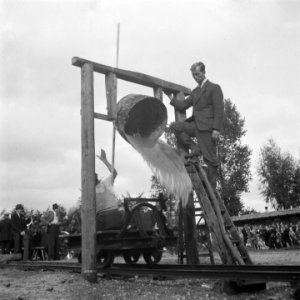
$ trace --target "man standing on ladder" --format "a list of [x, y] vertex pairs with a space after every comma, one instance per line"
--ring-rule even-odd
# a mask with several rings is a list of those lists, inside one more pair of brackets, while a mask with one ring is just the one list
[[[219, 161], [217, 155], [217, 143], [223, 123], [224, 111], [223, 93], [219, 85], [211, 82], [205, 77], [205, 65], [201, 62], [196, 62], [190, 68], [193, 77], [198, 84], [198, 86], [192, 91], [190, 96], [183, 100], [177, 99], [171, 96], [169, 96], [171, 100], [170, 104], [180, 111], [183, 111], [193, 106], [193, 113], [191, 117], [182, 122], [174, 122], [170, 125], [170, 129], [176, 136], [178, 144], [189, 153], [185, 156], [189, 158], [202, 155], [204, 162], [208, 167], [207, 176], [214, 190], [216, 189], [217, 167], [218, 169]], [[196, 137], [197, 143], [192, 140], [192, 137]]]

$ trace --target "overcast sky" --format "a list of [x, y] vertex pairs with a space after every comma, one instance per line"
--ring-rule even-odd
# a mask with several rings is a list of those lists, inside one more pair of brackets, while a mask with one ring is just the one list
[[[116, 0], [76, 0], [35, 0], [2, 0], [0, 6], [0, 40], [1, 44], [0, 87], [1, 100], [0, 105], [0, 208], [13, 209], [17, 203], [23, 203], [26, 207], [43, 210], [56, 202], [69, 208], [75, 205], [80, 195], [81, 148], [80, 141], [80, 69], [71, 65], [71, 58], [76, 56], [111, 66], [116, 64], [117, 23], [120, 23], [120, 46], [119, 67], [148, 74], [192, 88], [196, 86], [190, 74], [190, 65], [196, 61], [203, 61], [206, 65], [208, 79], [221, 85], [225, 98], [230, 98], [245, 119], [246, 136], [244, 142], [253, 150], [252, 161], [253, 180], [250, 185], [250, 192], [242, 196], [245, 205], [263, 211], [265, 204], [259, 193], [255, 171], [259, 150], [271, 136], [282, 149], [299, 158], [300, 102], [300, 1], [285, 0], [279, 1], [262, 1], [162, 0]], [[116, 143], [116, 167], [119, 174], [114, 185], [118, 195], [149, 193], [151, 172], [138, 153], [117, 134]], [[95, 119], [96, 153], [103, 147], [111, 159], [112, 139], [112, 123]], [[95, 78], [95, 112], [106, 113], [106, 101], [103, 75], [97, 74]], [[150, 89], [118, 81], [118, 99], [130, 93], [153, 94]], [[109, 175], [105, 166], [98, 159], [95, 166], [100, 178]], [[174, 119], [173, 110], [169, 110], [169, 123]], [[163, 102], [169, 106], [167, 99]]]

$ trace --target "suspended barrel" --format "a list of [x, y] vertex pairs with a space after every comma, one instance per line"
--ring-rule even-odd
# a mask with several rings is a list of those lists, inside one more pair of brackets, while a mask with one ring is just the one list
[[143, 95], [135, 94], [129, 94], [121, 99], [117, 104], [117, 115], [116, 126], [118, 131], [124, 139], [129, 142], [126, 136], [139, 137], [146, 139], [155, 140], [159, 138], [164, 131], [165, 127], [167, 123], [167, 110], [164, 104], [160, 100], [156, 98]]

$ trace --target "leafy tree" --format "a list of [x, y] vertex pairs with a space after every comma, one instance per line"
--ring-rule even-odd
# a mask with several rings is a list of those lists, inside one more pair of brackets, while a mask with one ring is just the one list
[[246, 133], [244, 127], [245, 121], [237, 110], [236, 105], [233, 104], [230, 99], [225, 99], [225, 115], [222, 134], [219, 143], [219, 158], [220, 162], [218, 184], [218, 188], [228, 210], [230, 215], [238, 215], [245, 208], [241, 200], [241, 194], [248, 191], [248, 183], [252, 176], [250, 170], [250, 160], [252, 151], [250, 150], [249, 146], [242, 143], [242, 138]]
[[293, 193], [291, 197], [291, 200], [294, 206], [294, 207], [299, 206], [300, 206], [300, 164], [298, 160], [297, 165], [294, 174], [292, 186]]
[[261, 193], [264, 197], [266, 202], [271, 204], [274, 209], [286, 209], [300, 205], [300, 164], [289, 152], [282, 152], [280, 148], [271, 137], [265, 145], [261, 148], [257, 170], [260, 180], [260, 187]]

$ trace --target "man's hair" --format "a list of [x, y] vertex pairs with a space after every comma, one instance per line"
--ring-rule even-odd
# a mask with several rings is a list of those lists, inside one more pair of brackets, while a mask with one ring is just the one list
[[197, 62], [193, 64], [192, 65], [190, 69], [192, 71], [196, 69], [196, 67], [200, 66], [198, 67], [200, 67], [200, 71], [204, 73], [205, 73], [205, 67], [204, 63], [200, 62]]

